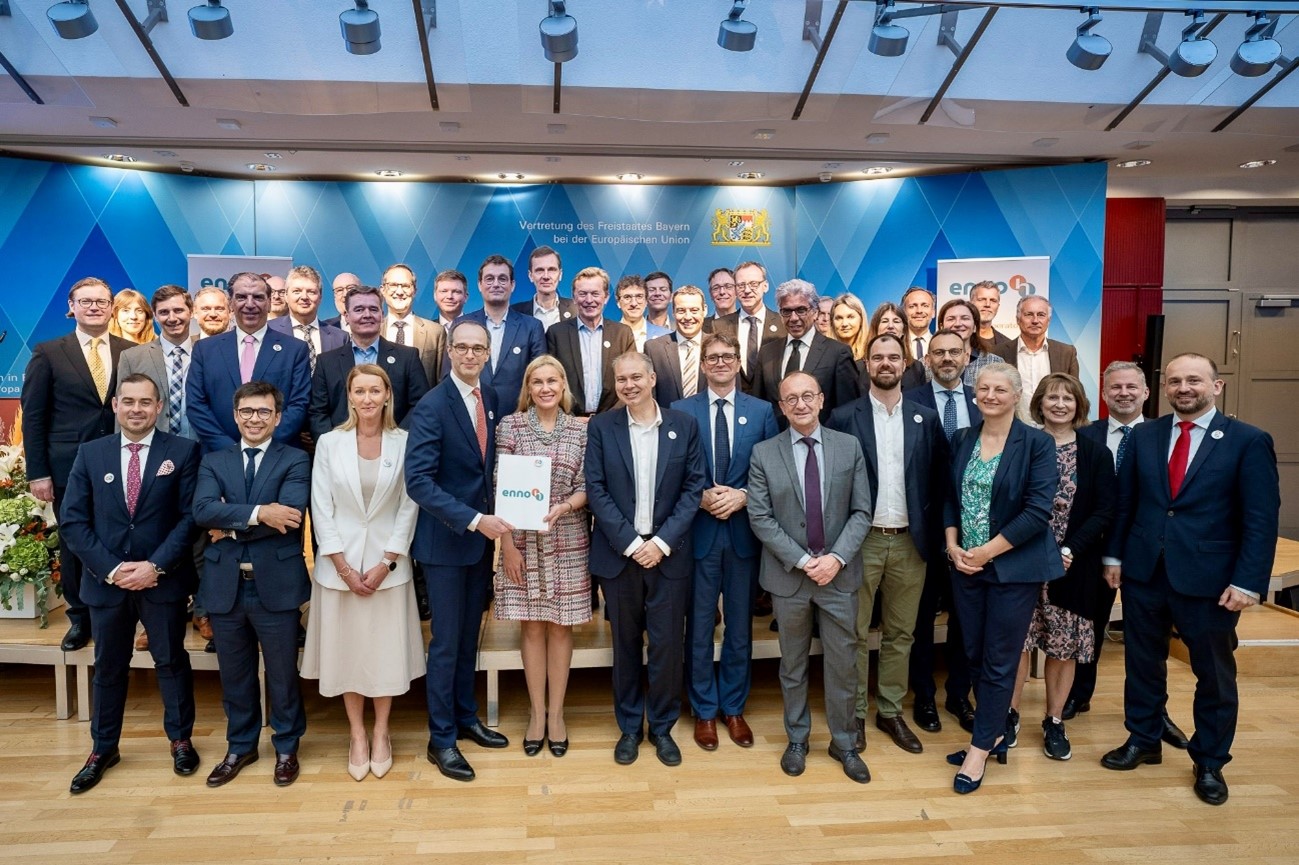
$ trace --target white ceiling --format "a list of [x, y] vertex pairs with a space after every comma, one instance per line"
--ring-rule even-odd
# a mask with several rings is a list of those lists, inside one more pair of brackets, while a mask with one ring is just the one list
[[[903, 57], [881, 58], [866, 50], [875, 4], [850, 1], [799, 121], [790, 119], [818, 49], [801, 35], [806, 14], [819, 5], [801, 0], [753, 0], [744, 16], [759, 26], [755, 51], [734, 54], [716, 46], [717, 29], [730, 0], [569, 0], [568, 11], [579, 21], [579, 56], [562, 68], [561, 113], [552, 113], [552, 65], [544, 60], [536, 28], [547, 7], [543, 0], [440, 0], [429, 41], [440, 111], [431, 110], [411, 0], [370, 0], [383, 25], [382, 51], [369, 57], [346, 54], [336, 21], [347, 0], [227, 0], [236, 33], [221, 42], [194, 39], [184, 15], [197, 0], [174, 0], [150, 37], [191, 107], [179, 105], [113, 1], [91, 0], [100, 30], [84, 40], [62, 40], [45, 19], [50, 0], [8, 0], [12, 15], [0, 17], [0, 51], [47, 103], [35, 105], [9, 76], [0, 77], [0, 148], [11, 154], [98, 161], [109, 151], [134, 156], [141, 167], [249, 177], [248, 162], [272, 164], [277, 178], [373, 178], [375, 169], [396, 168], [415, 179], [496, 181], [498, 173], [523, 173], [527, 181], [611, 179], [620, 172], [644, 173], [646, 182], [739, 182], [739, 171], [763, 172], [762, 183], [814, 182], [823, 171], [838, 179], [861, 178], [860, 169], [883, 164], [898, 174], [1088, 160], [1150, 159], [1149, 167], [1111, 172], [1110, 195], [1159, 195], [1176, 202], [1292, 203], [1299, 195], [1299, 74], [1285, 80], [1221, 133], [1210, 130], [1273, 76], [1241, 78], [1227, 64], [1251, 19], [1232, 14], [1209, 36], [1219, 47], [1216, 64], [1197, 79], [1169, 76], [1112, 132], [1104, 129], [1161, 69], [1158, 60], [1136, 51], [1146, 14], [1109, 11], [1097, 31], [1111, 40], [1115, 53], [1099, 72], [1077, 71], [1063, 57], [1083, 16], [1072, 10], [1000, 8], [934, 115], [922, 125], [920, 116], [952, 66], [953, 52], [937, 43], [939, 17], [908, 19], [911, 41]], [[1276, 36], [1288, 58], [1299, 54], [1297, 15], [1279, 15]], [[1161, 24], [1159, 45], [1169, 51], [1179, 40], [1184, 17], [1169, 13]], [[967, 42], [985, 11], [968, 9], [959, 16], [956, 40]], [[1236, 167], [1254, 159], [1276, 159], [1277, 165], [1253, 171]], [[819, 32], [826, 33], [836, 2], [825, 2]], [[127, 0], [137, 19], [147, 16], [147, 0]], [[111, 129], [94, 126], [96, 116], [117, 122]]]

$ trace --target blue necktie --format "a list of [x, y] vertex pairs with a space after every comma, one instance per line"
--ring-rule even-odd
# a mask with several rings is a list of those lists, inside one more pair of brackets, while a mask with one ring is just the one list
[[957, 412], [955, 399], [956, 395], [952, 390], [948, 390], [944, 393], [947, 399], [944, 409], [942, 422], [943, 428], [946, 438], [950, 441], [957, 431]]
[[726, 400], [719, 398], [715, 400], [716, 407], [714, 449], [715, 460], [714, 477], [714, 484], [724, 484], [728, 475], [730, 460], [730, 442], [728, 426], [724, 411]]
[[244, 453], [248, 459], [245, 471], [245, 488], [246, 498], [251, 498], [251, 493], [256, 473], [256, 461], [261, 449], [249, 447], [244, 449]]
[[1116, 469], [1121, 466], [1126, 455], [1130, 437], [1132, 430], [1131, 426], [1124, 425], [1120, 427], [1121, 439], [1120, 443], [1117, 449], [1115, 463]]

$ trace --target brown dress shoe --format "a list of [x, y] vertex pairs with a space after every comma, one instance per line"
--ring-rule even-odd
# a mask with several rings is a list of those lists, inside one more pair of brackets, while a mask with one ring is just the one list
[[697, 745], [707, 751], [714, 751], [718, 748], [719, 742], [716, 726], [716, 719], [709, 719], [697, 718], [695, 724], [694, 739]]
[[136, 638], [134, 645], [134, 649], [141, 652], [148, 651], [149, 647], [148, 634], [142, 630]]
[[202, 616], [194, 618], [194, 625], [201, 638], [205, 640], [210, 640], [214, 639], [214, 633], [208, 616]]
[[742, 747], [751, 747], [754, 743], [753, 732], [741, 714], [735, 715], [723, 715], [723, 721], [733, 742]]
[[923, 745], [906, 723], [901, 715], [888, 718], [882, 716], [877, 713], [875, 720], [875, 726], [890, 736], [897, 746], [911, 753], [922, 753]]
[[219, 787], [233, 780], [244, 767], [258, 760], [259, 753], [255, 750], [243, 755], [229, 753], [213, 768], [206, 781], [207, 787]]
[[277, 754], [273, 778], [276, 786], [287, 786], [291, 784], [298, 778], [300, 767], [296, 754]]

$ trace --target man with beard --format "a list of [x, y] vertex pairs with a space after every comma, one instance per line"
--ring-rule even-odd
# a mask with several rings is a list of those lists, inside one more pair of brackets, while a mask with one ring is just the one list
[[194, 297], [194, 313], [200, 332], [197, 339], [204, 339], [225, 333], [230, 328], [231, 314], [229, 298], [225, 290], [215, 287], [207, 287], [199, 291]]
[[997, 284], [989, 280], [984, 280], [974, 285], [970, 291], [970, 299], [979, 313], [979, 335], [986, 343], [996, 348], [1013, 341], [1007, 336], [994, 328], [993, 324], [1000, 307], [1001, 291]]

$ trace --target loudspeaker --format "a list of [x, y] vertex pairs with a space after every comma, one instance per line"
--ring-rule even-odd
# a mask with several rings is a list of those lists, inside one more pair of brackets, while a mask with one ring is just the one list
[[1159, 395], [1161, 391], [1161, 371], [1160, 364], [1162, 356], [1165, 319], [1164, 314], [1150, 314], [1146, 320], [1146, 333], [1140, 363], [1145, 374], [1151, 394], [1143, 407], [1143, 416], [1153, 419], [1158, 416], [1159, 406]]

